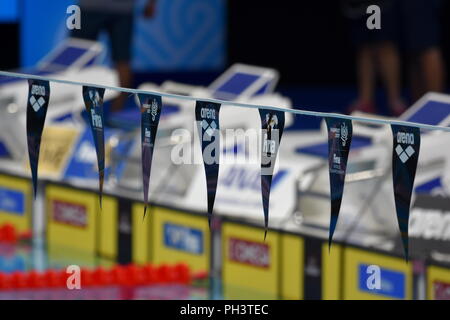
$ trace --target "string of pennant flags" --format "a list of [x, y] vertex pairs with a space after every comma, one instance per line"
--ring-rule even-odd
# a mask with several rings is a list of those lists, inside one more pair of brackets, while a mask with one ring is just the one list
[[221, 106], [225, 104], [240, 107], [258, 109], [260, 114], [262, 142], [261, 149], [261, 193], [265, 228], [264, 239], [266, 238], [269, 221], [269, 201], [273, 172], [285, 124], [285, 112], [325, 118], [328, 134], [328, 153], [331, 209], [328, 245], [331, 249], [332, 239], [338, 220], [344, 189], [347, 164], [351, 147], [353, 131], [352, 121], [390, 125], [393, 139], [392, 172], [396, 213], [406, 260], [408, 257], [408, 228], [410, 205], [420, 148], [420, 129], [450, 131], [450, 128], [395, 120], [381, 119], [267, 106], [261, 106], [243, 103], [213, 99], [200, 99], [189, 96], [114, 87], [51, 78], [40, 76], [0, 71], [0, 76], [14, 77], [28, 80], [29, 87], [26, 125], [28, 150], [34, 194], [36, 196], [38, 173], [38, 163], [41, 140], [50, 99], [50, 82], [81, 86], [86, 110], [88, 114], [97, 156], [99, 176], [99, 199], [101, 208], [105, 162], [103, 100], [105, 90], [110, 90], [130, 93], [138, 96], [141, 114], [141, 142], [143, 187], [145, 208], [144, 218], [148, 207], [148, 197], [154, 148], [162, 107], [162, 98], [167, 97], [195, 101], [195, 115], [201, 143], [207, 190], [207, 212], [209, 224], [211, 224], [218, 179], [220, 158], [220, 128], [219, 115]]

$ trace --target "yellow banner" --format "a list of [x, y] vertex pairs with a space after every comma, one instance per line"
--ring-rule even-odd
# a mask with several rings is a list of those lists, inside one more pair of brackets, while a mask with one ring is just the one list
[[223, 247], [223, 281], [224, 295], [226, 299], [278, 299], [280, 295], [279, 286], [281, 280], [279, 258], [279, 246], [280, 236], [278, 232], [272, 231], [268, 232], [266, 241], [264, 241], [264, 229], [247, 226], [234, 223], [225, 222], [222, 229]]
[[[180, 212], [163, 208], [155, 207], [147, 213], [147, 219], [151, 219], [150, 246], [150, 254], [152, 262], [157, 264], [166, 263], [175, 263], [182, 262], [187, 263], [194, 272], [202, 272], [210, 270], [210, 233], [208, 223], [206, 216], [199, 216]], [[141, 218], [143, 213], [141, 209], [140, 216]]]
[[[62, 175], [68, 163], [71, 154], [79, 135], [79, 130], [75, 128], [59, 126], [49, 126], [44, 129], [41, 144], [39, 158], [39, 176], [42, 177], [58, 178]], [[26, 157], [25, 163], [25, 167], [30, 170], [28, 157]]]
[[28, 231], [32, 229], [31, 213], [32, 197], [31, 182], [25, 179], [4, 175], [0, 175], [0, 225], [7, 223], [11, 224], [20, 232]]
[[344, 253], [344, 299], [386, 300], [412, 299], [413, 294], [412, 281], [412, 264], [407, 262], [403, 259], [354, 248], [346, 247]]

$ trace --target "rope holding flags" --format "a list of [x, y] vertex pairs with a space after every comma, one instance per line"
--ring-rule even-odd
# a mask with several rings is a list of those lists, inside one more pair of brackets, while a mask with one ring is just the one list
[[275, 165], [281, 139], [284, 130], [285, 120], [285, 116], [284, 112], [259, 109], [262, 129], [261, 130], [262, 135], [261, 158], [261, 187], [262, 199], [264, 214], [265, 229], [264, 240], [266, 239], [268, 229], [269, 215], [269, 204], [271, 184]]
[[27, 140], [29, 160], [32, 176], [34, 195], [36, 198], [38, 175], [38, 166], [41, 140], [50, 98], [50, 86], [48, 81], [40, 80], [33, 80], [29, 79], [29, 91], [27, 103], [27, 116], [26, 120]]
[[402, 243], [406, 260], [408, 261], [409, 254], [408, 235], [408, 231], [411, 199], [416, 171], [418, 162], [420, 147], [420, 129], [411, 127], [403, 126], [391, 125], [393, 137], [392, 173], [393, 177], [394, 196], [397, 219], [401, 235]]
[[220, 134], [219, 115], [221, 104], [202, 101], [197, 101], [195, 111], [199, 137], [201, 141], [202, 153], [207, 185], [207, 192], [208, 220], [210, 228], [216, 194], [219, 170], [220, 152], [221, 154], [220, 143]]
[[346, 171], [352, 138], [353, 129], [351, 120], [341, 119], [337, 119], [328, 117], [325, 118], [328, 131], [328, 154], [329, 170], [330, 190], [331, 212], [330, 216], [329, 239], [329, 249], [331, 248], [332, 238], [337, 224], [344, 190]]
[[99, 174], [99, 191], [100, 195], [99, 200], [101, 209], [102, 206], [102, 200], [104, 176], [105, 162], [104, 132], [103, 105], [103, 100], [105, 89], [87, 86], [83, 86], [83, 96], [87, 113], [89, 117], [96, 151]]
[[[0, 75], [28, 80], [29, 88], [26, 118], [27, 144], [34, 194], [36, 196], [37, 189], [40, 146], [50, 99], [50, 82], [82, 86], [85, 106], [88, 113], [97, 155], [99, 178], [100, 208], [102, 203], [105, 162], [103, 107], [103, 97], [106, 89], [137, 94], [141, 103], [142, 165], [144, 192], [144, 199], [147, 208], [153, 150], [162, 106], [162, 98], [167, 97], [192, 101], [196, 101], [196, 117], [201, 143], [208, 194], [208, 218], [210, 226], [213, 210], [219, 173], [220, 143], [219, 113], [222, 104], [233, 105], [239, 107], [258, 109], [261, 117], [261, 128], [263, 135], [261, 165], [261, 189], [264, 212], [266, 235], [268, 226], [270, 190], [275, 161], [277, 157], [278, 149], [284, 127], [284, 112], [325, 118], [328, 129], [328, 139], [331, 209], [329, 243], [330, 247], [338, 219], [344, 188], [347, 163], [352, 139], [352, 120], [368, 123], [373, 123], [391, 126], [393, 137], [392, 169], [394, 196], [396, 213], [406, 260], [408, 260], [409, 249], [408, 242], [408, 225], [411, 201], [420, 150], [420, 129], [450, 132], [449, 127], [394, 120], [371, 118], [349, 115], [334, 114], [296, 109], [291, 109], [269, 106], [261, 106], [232, 101], [223, 101], [215, 99], [198, 100], [194, 97], [173, 94], [103, 86], [39, 76], [0, 71]], [[278, 130], [278, 140], [272, 135]]]
[[138, 95], [141, 106], [141, 132], [142, 154], [142, 165], [143, 181], [144, 203], [145, 204], [144, 211], [144, 219], [146, 214], [148, 203], [148, 197], [150, 181], [152, 161], [155, 141], [162, 108], [162, 99], [160, 96], [140, 94]]

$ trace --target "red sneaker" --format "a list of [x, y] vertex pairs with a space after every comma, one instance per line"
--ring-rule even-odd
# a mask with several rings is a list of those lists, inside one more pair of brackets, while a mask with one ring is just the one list
[[390, 104], [390, 110], [393, 115], [393, 116], [398, 117], [404, 113], [407, 109], [407, 107], [403, 101], [402, 100], [398, 100], [391, 103]]
[[367, 102], [357, 101], [353, 103], [352, 103], [348, 109], [348, 113], [351, 113], [356, 111], [373, 114], [377, 113], [377, 111], [375, 105], [371, 102]]

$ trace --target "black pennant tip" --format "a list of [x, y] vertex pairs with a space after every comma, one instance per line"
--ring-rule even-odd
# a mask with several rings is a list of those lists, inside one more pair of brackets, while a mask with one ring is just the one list
[[269, 219], [268, 216], [269, 216], [268, 212], [265, 212], [264, 220], [265, 228], [264, 241], [266, 241], [267, 234], [268, 230]]
[[102, 210], [102, 204], [103, 188], [104, 175], [103, 171], [100, 171], [99, 174], [99, 200], [100, 210]]
[[32, 181], [33, 191], [34, 199], [36, 199], [37, 195], [38, 184], [38, 180], [37, 173], [36, 172], [32, 172]]
[[409, 263], [409, 252], [407, 244], [404, 244], [404, 257], [406, 262]]
[[33, 184], [33, 194], [35, 200], [37, 196], [37, 186]]
[[333, 237], [335, 230], [337, 222], [337, 216], [335, 216], [331, 215], [329, 231], [329, 235], [328, 242], [329, 252], [330, 252], [332, 244]]
[[100, 192], [99, 197], [99, 205], [101, 211], [102, 209], [102, 192]]
[[147, 211], [147, 204], [145, 204], [144, 208], [143, 221], [141, 222], [144, 222], [146, 217]]

